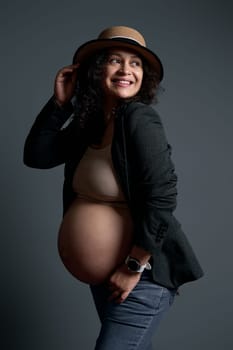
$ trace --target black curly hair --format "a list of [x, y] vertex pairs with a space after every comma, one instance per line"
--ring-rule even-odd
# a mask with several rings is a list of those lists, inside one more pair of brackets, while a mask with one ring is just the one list
[[[104, 104], [104, 96], [102, 86], [102, 78], [105, 66], [109, 56], [109, 50], [102, 50], [94, 55], [79, 67], [79, 75], [77, 87], [75, 95], [75, 111], [74, 115], [78, 118], [79, 123], [82, 128], [88, 127], [96, 132], [92, 134], [92, 139], [96, 142], [100, 141], [105, 127], [103, 106]], [[118, 108], [119, 107], [126, 103], [133, 101], [138, 101], [146, 104], [157, 103], [157, 93], [159, 89], [159, 76], [149, 65], [143, 58], [141, 58], [143, 63], [143, 79], [141, 87], [138, 93], [131, 98], [119, 100]]]

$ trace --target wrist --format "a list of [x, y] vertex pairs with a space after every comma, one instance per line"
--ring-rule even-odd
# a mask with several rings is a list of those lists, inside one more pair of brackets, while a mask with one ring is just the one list
[[72, 113], [73, 111], [73, 106], [71, 102], [72, 101], [64, 102], [66, 103], [61, 103], [55, 96], [54, 94], [52, 98], [55, 108], [56, 106], [56, 109], [63, 111], [68, 111]]
[[134, 258], [135, 258], [140, 261], [141, 264], [145, 264], [149, 261], [151, 257], [151, 253], [140, 247], [136, 245], [133, 245], [129, 253], [129, 257], [130, 256]]
[[63, 108], [66, 103], [63, 103], [58, 100], [54, 94], [53, 99], [53, 101], [56, 106], [60, 108]]
[[149, 262], [142, 263], [136, 258], [130, 255], [128, 255], [125, 261], [125, 265], [127, 266], [128, 270], [134, 273], [142, 273], [145, 269], [147, 270], [151, 270], [151, 266]]

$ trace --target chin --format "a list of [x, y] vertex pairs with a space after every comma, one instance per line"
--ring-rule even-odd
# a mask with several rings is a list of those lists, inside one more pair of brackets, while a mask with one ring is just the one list
[[137, 94], [130, 94], [124, 93], [126, 94], [119, 94], [116, 96], [118, 100], [125, 99], [129, 99], [135, 96]]

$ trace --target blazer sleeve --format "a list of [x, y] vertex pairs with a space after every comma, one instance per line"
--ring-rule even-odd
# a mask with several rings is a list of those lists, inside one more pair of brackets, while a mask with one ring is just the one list
[[140, 246], [152, 254], [162, 247], [163, 242], [174, 221], [172, 217], [172, 212], [176, 209], [176, 204], [177, 188], [176, 190], [177, 177], [171, 157], [171, 146], [168, 144], [163, 125], [159, 116], [152, 107], [138, 103], [131, 111], [127, 122], [131, 125], [127, 128], [128, 132], [126, 140], [128, 147], [128, 161], [130, 174], [131, 200], [135, 209], [134, 215], [135, 229], [135, 244]]
[[43, 108], [37, 117], [25, 141], [23, 158], [24, 164], [30, 167], [45, 169], [52, 168], [65, 162], [69, 148], [70, 140], [70, 135], [73, 125], [72, 121], [66, 128], [62, 128], [65, 123], [72, 114], [73, 110], [72, 103], [68, 103], [64, 108], [59, 107], [54, 101], [53, 96]]

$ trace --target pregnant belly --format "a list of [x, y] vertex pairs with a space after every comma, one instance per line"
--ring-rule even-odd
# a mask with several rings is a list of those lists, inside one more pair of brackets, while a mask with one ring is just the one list
[[119, 264], [123, 263], [130, 249], [132, 242], [132, 222], [130, 213], [128, 208], [119, 208], [83, 200], [76, 199], [71, 206], [65, 215], [60, 227], [58, 238], [58, 250], [63, 263], [70, 273], [77, 278], [85, 283], [96, 284], [103, 282]]

